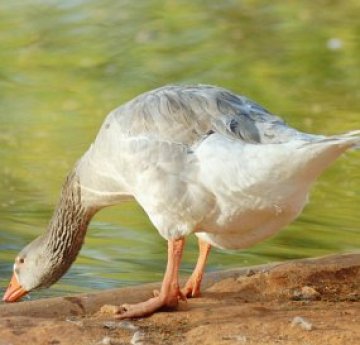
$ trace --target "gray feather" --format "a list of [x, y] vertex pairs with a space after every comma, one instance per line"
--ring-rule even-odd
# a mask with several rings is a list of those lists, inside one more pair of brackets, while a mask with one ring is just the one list
[[204, 85], [197, 86], [166, 86], [143, 94], [115, 110], [112, 114], [122, 129], [132, 136], [153, 135], [159, 139], [188, 145], [192, 145], [201, 140], [211, 131], [219, 133], [225, 136], [251, 143], [259, 144], [264, 143], [280, 143], [289, 140], [295, 131], [287, 126], [281, 119], [275, 116], [259, 105], [243, 96], [236, 95], [222, 88]]

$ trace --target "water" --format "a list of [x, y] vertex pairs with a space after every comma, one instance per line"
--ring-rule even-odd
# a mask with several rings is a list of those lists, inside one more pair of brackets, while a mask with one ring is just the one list
[[[315, 2], [307, 4], [270, 4], [266, 1], [104, 1], [0, 1], [0, 239], [0, 287], [4, 289], [11, 274], [13, 258], [25, 244], [43, 231], [50, 217], [64, 178], [71, 167], [91, 143], [106, 113], [141, 92], [169, 83], [207, 83], [220, 85], [249, 96], [283, 117], [292, 125], [305, 131], [332, 134], [360, 128], [360, 89], [358, 5], [356, 1], [341, 2]], [[214, 249], [210, 257], [208, 271], [238, 266], [355, 250], [359, 249], [360, 152], [352, 152], [341, 158], [323, 175], [314, 188], [310, 202], [299, 219], [275, 237], [249, 249], [230, 253]], [[166, 261], [166, 243], [156, 232], [139, 206], [131, 202], [101, 211], [92, 222], [81, 254], [67, 275], [52, 288], [32, 294], [32, 298], [95, 290], [161, 280]], [[197, 254], [196, 241], [189, 238], [181, 273], [190, 273]]]

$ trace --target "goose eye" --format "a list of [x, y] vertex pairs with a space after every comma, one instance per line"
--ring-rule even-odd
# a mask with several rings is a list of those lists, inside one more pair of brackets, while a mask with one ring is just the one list
[[18, 258], [17, 261], [17, 263], [22, 264], [24, 263], [25, 259], [23, 258]]

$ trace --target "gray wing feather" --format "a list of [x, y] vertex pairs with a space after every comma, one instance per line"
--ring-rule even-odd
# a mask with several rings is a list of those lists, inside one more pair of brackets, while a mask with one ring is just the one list
[[124, 134], [135, 136], [155, 136], [160, 140], [164, 140], [181, 143], [187, 145], [192, 145], [211, 133], [216, 132], [225, 136], [251, 143], [279, 143], [289, 140], [295, 130], [289, 127], [279, 118], [273, 115], [263, 107], [243, 96], [238, 96], [225, 89], [213, 86], [200, 85], [198, 86], [167, 86], [142, 94], [113, 112], [114, 117], [119, 124]]

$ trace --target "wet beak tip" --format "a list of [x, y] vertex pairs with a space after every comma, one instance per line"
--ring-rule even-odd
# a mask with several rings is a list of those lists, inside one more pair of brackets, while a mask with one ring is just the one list
[[12, 277], [8, 287], [2, 299], [5, 302], [15, 302], [19, 300], [22, 297], [27, 294], [27, 291], [24, 289], [22, 287], [19, 283], [16, 276], [15, 277], [15, 273]]

